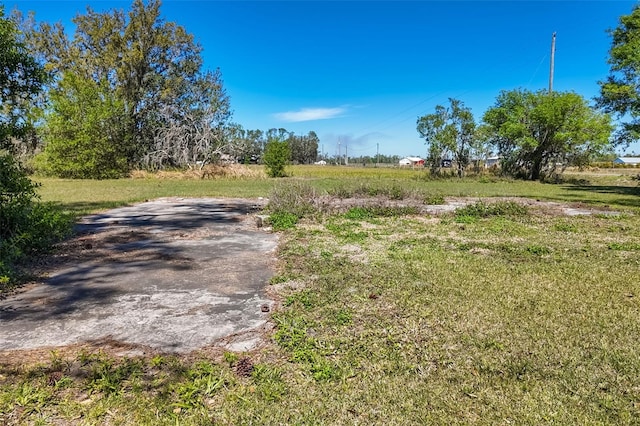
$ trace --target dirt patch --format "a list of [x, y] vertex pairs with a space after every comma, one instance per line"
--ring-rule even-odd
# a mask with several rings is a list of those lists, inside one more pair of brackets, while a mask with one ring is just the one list
[[558, 216], [593, 215], [597, 214], [608, 215], [619, 215], [620, 213], [607, 207], [596, 208], [580, 203], [564, 203], [519, 197], [446, 197], [444, 204], [433, 205], [425, 204], [422, 200], [411, 198], [400, 200], [392, 200], [384, 196], [343, 198], [324, 196], [319, 203], [327, 211], [337, 213], [344, 213], [353, 208], [358, 207], [393, 208], [413, 208], [418, 214], [436, 216], [453, 212], [459, 208], [479, 202], [490, 204], [498, 202], [513, 202], [523, 205], [537, 213]]

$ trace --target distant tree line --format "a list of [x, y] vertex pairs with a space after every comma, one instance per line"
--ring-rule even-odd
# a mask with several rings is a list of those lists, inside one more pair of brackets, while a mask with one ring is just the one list
[[228, 127], [229, 153], [236, 161], [243, 163], [261, 163], [265, 152], [266, 145], [271, 141], [277, 140], [285, 143], [289, 146], [290, 155], [285, 160], [294, 164], [310, 164], [316, 161], [318, 157], [319, 138], [314, 131], [309, 131], [306, 135], [296, 134], [283, 128], [272, 128], [265, 131], [259, 130], [245, 130], [240, 124], [233, 124]]

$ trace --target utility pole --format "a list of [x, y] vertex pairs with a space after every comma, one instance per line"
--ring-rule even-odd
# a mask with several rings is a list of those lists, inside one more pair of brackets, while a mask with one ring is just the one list
[[348, 142], [346, 142], [345, 145], [345, 165], [348, 165]]
[[379, 143], [375, 144], [377, 145], [376, 160], [376, 167], [378, 167], [379, 159]]
[[552, 36], [551, 50], [550, 61], [550, 67], [549, 88], [549, 93], [550, 95], [553, 91], [554, 68], [555, 52], [556, 32], [554, 32]]

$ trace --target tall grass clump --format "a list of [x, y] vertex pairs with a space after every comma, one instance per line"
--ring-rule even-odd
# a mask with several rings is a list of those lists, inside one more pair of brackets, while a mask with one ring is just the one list
[[142, 170], [135, 170], [130, 173], [130, 178], [135, 179], [183, 180], [194, 180], [201, 179], [205, 180], [222, 179], [267, 179], [264, 170], [240, 164], [208, 164], [201, 168], [197, 168], [170, 170], [162, 170], [153, 172]]
[[482, 201], [478, 201], [478, 202], [456, 209], [455, 214], [456, 218], [463, 217], [486, 218], [496, 216], [525, 216], [529, 214], [527, 207], [512, 201], [502, 201], [494, 203], [486, 203]]
[[402, 200], [411, 197], [413, 194], [400, 182], [393, 181], [395, 182], [388, 184], [377, 185], [366, 182], [360, 182], [356, 184], [342, 184], [328, 190], [329, 195], [342, 199], [361, 197], [377, 197], [379, 196], [386, 197], [393, 200]]
[[291, 180], [276, 185], [270, 195], [267, 210], [270, 215], [270, 221], [274, 229], [279, 230], [293, 227], [301, 218], [312, 215], [319, 212], [317, 201], [318, 195], [316, 189], [303, 181]]

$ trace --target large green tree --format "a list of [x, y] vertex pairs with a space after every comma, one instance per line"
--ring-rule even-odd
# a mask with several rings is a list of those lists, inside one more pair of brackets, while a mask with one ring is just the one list
[[26, 46], [19, 39], [19, 32], [13, 21], [5, 18], [4, 13], [4, 7], [0, 4], [0, 149], [13, 150], [12, 138], [21, 138], [29, 129], [29, 122], [26, 118], [31, 103], [41, 90], [46, 80], [46, 75], [43, 68], [30, 54]]
[[574, 92], [554, 92], [550, 94], [546, 91], [511, 90], [500, 92], [494, 105], [488, 109], [483, 118], [490, 140], [496, 148], [500, 157], [503, 172], [513, 176], [533, 180], [545, 179], [561, 171], [563, 167], [570, 163], [582, 163], [610, 146], [610, 137], [612, 129], [610, 117], [592, 109], [584, 98]]
[[59, 89], [51, 93], [52, 107], [47, 115], [46, 137], [48, 142], [42, 155], [38, 157], [38, 161], [44, 163], [41, 168], [55, 175], [66, 178], [94, 178], [99, 179], [120, 177], [128, 171], [128, 161], [125, 148], [128, 136], [126, 132], [126, 116], [124, 103], [112, 92], [106, 79], [99, 82], [66, 71], [58, 85]]
[[424, 138], [428, 148], [427, 161], [431, 168], [432, 173], [438, 173], [443, 159], [451, 155], [457, 166], [458, 177], [463, 177], [466, 168], [470, 160], [470, 152], [475, 130], [475, 123], [471, 110], [465, 106], [462, 101], [450, 98], [448, 107], [437, 105], [434, 113], [419, 117], [417, 121], [417, 132]]
[[600, 82], [601, 93], [597, 104], [602, 107], [608, 112], [616, 114], [619, 118], [628, 118], [627, 122], [623, 123], [621, 131], [618, 135], [618, 142], [629, 142], [640, 138], [640, 54], [640, 6], [636, 6], [630, 15], [621, 16], [618, 27], [609, 31], [612, 38], [612, 44], [609, 54], [610, 74], [606, 80]]
[[[230, 116], [229, 98], [223, 88], [220, 72], [204, 72], [201, 47], [182, 26], [163, 20], [160, 12], [161, 0], [134, 0], [129, 11], [115, 10], [97, 13], [90, 8], [74, 18], [75, 30], [71, 38], [60, 24], [36, 23], [32, 20], [22, 20], [29, 45], [54, 78], [49, 90], [55, 102], [65, 102], [63, 98], [67, 93], [68, 75], [73, 74], [90, 86], [91, 82], [102, 91], [106, 90], [114, 94], [105, 99], [105, 107], [115, 99], [123, 107], [114, 109], [114, 117], [108, 121], [122, 127], [124, 136], [118, 143], [117, 149], [124, 154], [130, 167], [149, 162], [149, 154], [158, 151], [158, 145], [164, 146], [166, 133], [189, 125], [205, 127], [210, 123], [213, 129], [207, 129], [207, 135], [220, 139], [220, 128]], [[199, 139], [180, 142], [181, 147], [171, 147], [170, 153], [182, 153], [185, 142], [191, 150], [190, 156], [160, 160], [160, 164], [180, 164], [198, 157], [217, 141]], [[85, 116], [78, 114], [71, 118], [80, 132], [98, 128], [89, 123], [82, 123]], [[153, 164], [157, 166], [159, 157], [155, 155]], [[54, 129], [48, 135], [63, 133]], [[203, 150], [191, 148], [205, 144]], [[54, 104], [54, 110], [64, 109]], [[72, 139], [84, 137], [78, 133]], [[201, 133], [189, 130], [191, 135]], [[48, 143], [59, 142], [52, 138]]]
[[0, 4], [0, 191], [0, 294], [10, 281], [15, 263], [25, 255], [45, 248], [68, 229], [66, 222], [55, 209], [37, 202], [36, 184], [29, 179], [21, 165], [12, 155], [13, 139], [23, 137], [29, 126], [26, 116], [31, 102], [39, 92], [46, 78], [43, 70], [29, 53], [20, 40], [19, 33], [14, 23], [4, 17], [4, 10]]
[[6, 252], [9, 245], [7, 241], [19, 234], [28, 218], [35, 196], [35, 184], [29, 180], [21, 166], [12, 156], [12, 139], [24, 134], [26, 126], [24, 118], [26, 108], [30, 99], [38, 93], [44, 81], [44, 74], [42, 69], [28, 53], [25, 47], [18, 39], [19, 33], [14, 23], [4, 17], [4, 8], [0, 4], [0, 174], [0, 279], [6, 271], [2, 261], [8, 256]]

